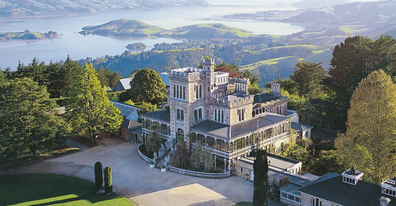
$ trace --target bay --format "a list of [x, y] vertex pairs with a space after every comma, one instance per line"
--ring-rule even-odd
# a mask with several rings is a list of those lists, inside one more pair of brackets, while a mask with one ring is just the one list
[[150, 50], [157, 43], [169, 43], [180, 42], [179, 40], [164, 38], [151, 38], [147, 39], [106, 37], [95, 35], [90, 35], [84, 36], [77, 33], [85, 26], [102, 24], [117, 19], [137, 19], [149, 24], [161, 26], [166, 29], [195, 24], [206, 23], [222, 23], [230, 26], [248, 30], [258, 34], [264, 34], [285, 35], [295, 33], [305, 29], [301, 26], [278, 22], [236, 21], [214, 20], [210, 20], [222, 15], [240, 13], [274, 10], [289, 10], [295, 8], [289, 7], [275, 7], [270, 5], [250, 6], [220, 6], [194, 7], [151, 9], [103, 11], [94, 13], [87, 15], [67, 14], [60, 16], [8, 19], [0, 19], [0, 32], [14, 31], [13, 32], [28, 30], [42, 32], [54, 31], [61, 35], [58, 38], [41, 40], [27, 41], [12, 41], [0, 42], [0, 68], [8, 68], [15, 69], [19, 62], [26, 64], [31, 63], [32, 59], [36, 57], [39, 61], [43, 61], [47, 63], [51, 61], [55, 62], [66, 59], [68, 54], [73, 60], [89, 58], [98, 58], [107, 55], [117, 55], [123, 53], [127, 44], [138, 42], [142, 42], [147, 46], [146, 50]]

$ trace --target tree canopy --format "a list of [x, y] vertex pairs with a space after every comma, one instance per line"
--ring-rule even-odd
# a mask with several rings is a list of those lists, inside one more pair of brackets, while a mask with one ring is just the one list
[[135, 76], [130, 83], [131, 89], [128, 90], [128, 92], [134, 102], [143, 102], [141, 101], [149, 102], [153, 104], [159, 104], [166, 100], [167, 96], [166, 95], [166, 87], [159, 74], [155, 70], [148, 68], [140, 70], [135, 74]]
[[294, 82], [295, 82], [295, 86], [300, 96], [303, 96], [308, 98], [312, 98], [316, 97], [322, 93], [322, 81], [326, 76], [327, 75], [326, 71], [321, 65], [321, 63], [304, 62], [300, 62], [296, 64], [295, 68], [295, 72], [290, 75], [290, 79]]
[[396, 72], [396, 40], [389, 36], [382, 36], [378, 39], [374, 41], [364, 37], [359, 36], [349, 37], [342, 43], [334, 48], [333, 55], [331, 62], [331, 68], [329, 71], [329, 77], [324, 81], [329, 90], [334, 93], [333, 104], [333, 113], [338, 114], [335, 117], [334, 121], [340, 123], [339, 127], [343, 129], [343, 124], [346, 122], [347, 112], [349, 108], [349, 102], [354, 91], [360, 81], [373, 71], [383, 69], [388, 74], [395, 78]]
[[56, 110], [57, 106], [54, 100], [49, 98], [49, 94], [44, 86], [41, 86], [36, 82], [29, 78], [17, 78], [13, 79], [0, 81], [0, 155], [0, 159], [9, 162], [13, 161], [23, 154], [26, 149], [30, 150], [35, 158], [40, 155], [40, 150], [45, 148], [47, 151], [54, 146], [65, 141], [65, 137], [68, 133], [69, 129], [62, 117], [58, 116]]
[[96, 75], [96, 71], [91, 64], [86, 64], [82, 74], [77, 76], [77, 80], [73, 86], [72, 94], [70, 96], [70, 103], [68, 106], [68, 120], [74, 127], [74, 131], [82, 135], [87, 134], [91, 140], [95, 141], [97, 137], [100, 133], [106, 133], [118, 131], [122, 122], [119, 109], [114, 106], [109, 100]]
[[348, 167], [354, 166], [359, 170], [365, 173], [370, 180], [376, 183], [381, 183], [384, 179], [396, 177], [396, 155], [395, 151], [396, 145], [396, 132], [395, 128], [396, 122], [396, 87], [393, 83], [391, 77], [381, 70], [372, 72], [368, 77], [360, 82], [353, 94], [350, 103], [351, 106], [348, 112], [348, 120], [346, 124], [347, 129], [345, 134], [341, 134], [336, 138], [335, 145], [337, 149], [337, 159], [344, 165]]

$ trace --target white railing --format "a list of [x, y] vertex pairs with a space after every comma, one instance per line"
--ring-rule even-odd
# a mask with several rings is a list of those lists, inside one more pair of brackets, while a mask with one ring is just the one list
[[193, 176], [197, 177], [212, 178], [225, 178], [230, 177], [230, 172], [228, 171], [224, 173], [213, 173], [201, 172], [189, 170], [179, 168], [171, 166], [169, 166], [169, 171], [175, 172], [180, 174]]
[[150, 158], [146, 156], [141, 152], [140, 151], [140, 146], [143, 144], [139, 144], [138, 147], [137, 152], [138, 150], [138, 155], [144, 160], [147, 162], [151, 163], [152, 162], [154, 161]]

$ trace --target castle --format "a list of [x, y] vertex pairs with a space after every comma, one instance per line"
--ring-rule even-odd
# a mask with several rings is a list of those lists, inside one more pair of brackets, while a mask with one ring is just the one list
[[228, 72], [214, 72], [215, 60], [205, 57], [202, 69], [190, 67], [174, 69], [169, 72], [170, 87], [168, 93], [168, 102], [169, 108], [148, 113], [142, 115], [142, 127], [143, 143], [147, 142], [147, 136], [150, 132], [150, 125], [157, 124], [159, 136], [169, 142], [182, 138], [184, 139], [189, 149], [199, 142], [204, 148], [211, 152], [214, 156], [218, 167], [229, 168], [239, 159], [248, 155], [252, 150], [261, 148], [273, 153], [279, 153], [283, 150], [283, 146], [291, 140], [291, 115], [288, 115], [287, 104], [288, 98], [280, 95], [280, 85], [273, 82], [271, 86], [272, 92], [255, 95], [249, 95], [248, 89], [249, 79], [243, 78], [230, 78]]

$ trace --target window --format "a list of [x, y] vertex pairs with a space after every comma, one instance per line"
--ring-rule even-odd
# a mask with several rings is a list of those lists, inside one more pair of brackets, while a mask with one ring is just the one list
[[312, 206], [323, 206], [323, 204], [321, 200], [317, 198], [314, 198], [312, 201]]
[[203, 108], [198, 108], [194, 110], [194, 119], [195, 121], [199, 121], [203, 120]]
[[184, 119], [184, 110], [178, 109], [176, 111], [176, 119], [179, 120], [183, 121]]
[[184, 86], [174, 84], [173, 87], [173, 97], [176, 98], [182, 99], [186, 99], [186, 87]]
[[287, 193], [282, 192], [281, 195], [281, 197], [286, 199], [287, 197]]
[[245, 117], [245, 109], [238, 109], [237, 112], [238, 118], [239, 116], [239, 121], [244, 121]]
[[219, 109], [214, 109], [213, 120], [216, 122], [224, 123], [224, 111]]

